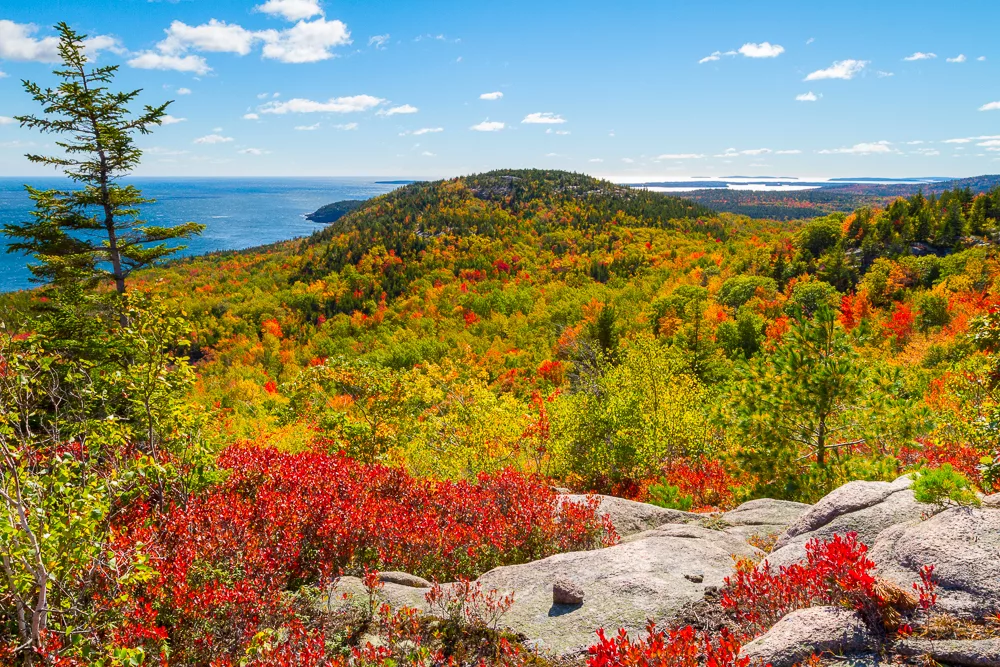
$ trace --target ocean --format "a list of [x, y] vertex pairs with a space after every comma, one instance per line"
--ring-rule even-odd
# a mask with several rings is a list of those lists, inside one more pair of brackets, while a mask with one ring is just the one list
[[[399, 184], [375, 182], [390, 179], [336, 178], [136, 178], [128, 180], [157, 202], [144, 206], [142, 218], [151, 223], [169, 225], [192, 221], [204, 224], [206, 228], [202, 235], [186, 242], [187, 248], [179, 254], [194, 255], [223, 250], [237, 250], [308, 235], [320, 229], [322, 225], [305, 220], [304, 215], [332, 202], [351, 199], [366, 199], [394, 190]], [[0, 178], [0, 225], [28, 220], [33, 205], [22, 186], [26, 183], [38, 188], [67, 187], [67, 181], [59, 178]], [[2, 252], [0, 256], [0, 292], [18, 290], [33, 286], [26, 265], [31, 259], [21, 254]], [[6, 250], [6, 238], [0, 236], [0, 247]]]

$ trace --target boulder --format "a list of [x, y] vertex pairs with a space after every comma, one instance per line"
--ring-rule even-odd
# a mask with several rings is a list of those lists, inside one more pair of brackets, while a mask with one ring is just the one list
[[1000, 509], [1000, 492], [995, 494], [989, 495], [982, 498], [982, 506], [986, 508], [995, 509]]
[[746, 502], [735, 509], [721, 515], [721, 519], [727, 526], [723, 531], [747, 539], [755, 536], [762, 537], [783, 533], [787, 528], [811, 507], [810, 505], [789, 501], [769, 499], [759, 499]]
[[723, 520], [731, 526], [789, 526], [809, 510], [812, 506], [802, 503], [764, 498], [749, 501], [730, 511], [726, 512], [722, 515]]
[[[320, 606], [324, 611], [331, 612], [345, 608], [346, 606], [367, 603], [367, 592], [361, 579], [357, 577], [344, 576], [337, 581], [336, 585], [325, 591], [321, 598]], [[380, 599], [396, 609], [406, 606], [427, 612], [428, 608], [425, 598], [426, 590], [408, 585], [402, 585], [395, 583], [385, 582], [379, 593]]]
[[935, 512], [937, 508], [916, 501], [910, 488], [911, 480], [907, 475], [891, 483], [857, 481], [847, 483], [827, 495], [790, 525], [779, 539], [767, 560], [772, 567], [788, 565], [805, 558], [805, 544], [813, 538], [830, 539], [835, 534], [857, 533], [860, 541], [871, 546], [882, 531], [897, 524], [917, 519]]
[[[579, 655], [595, 642], [597, 629], [604, 628], [611, 634], [620, 628], [641, 633], [648, 619], [663, 621], [704, 596], [707, 587], [722, 585], [724, 578], [732, 572], [733, 561], [731, 555], [760, 557], [761, 553], [748, 545], [740, 538], [694, 525], [669, 524], [634, 536], [632, 541], [599, 550], [558, 554], [532, 563], [496, 568], [478, 579], [485, 590], [495, 589], [502, 594], [513, 593], [513, 604], [500, 623], [525, 636], [537, 648], [560, 656]], [[571, 580], [587, 593], [584, 605], [553, 604], [553, 583], [561, 579]]]
[[431, 582], [421, 577], [404, 572], [390, 571], [386, 572], [379, 572], [379, 579], [384, 583], [396, 584], [414, 588], [421, 588], [430, 589], [433, 585]]
[[[683, 523], [702, 518], [698, 514], [671, 509], [611, 496], [596, 495], [600, 502], [598, 510], [598, 515], [609, 515], [611, 520], [619, 535], [623, 538], [629, 536], [667, 524], [676, 523]], [[585, 502], [588, 496], [579, 494], [566, 494], [559, 496], [563, 501]]]
[[770, 663], [774, 667], [790, 667], [807, 659], [813, 654], [830, 653], [838, 654], [867, 652], [874, 648], [876, 640], [872, 632], [856, 612], [838, 607], [815, 607], [791, 612], [778, 621], [768, 632], [742, 647], [740, 656], [750, 658], [752, 665], [759, 662]]
[[906, 656], [916, 656], [929, 655], [933, 660], [951, 665], [959, 665], [969, 667], [1000, 667], [1000, 639], [968, 640], [943, 640], [905, 639], [900, 641], [895, 645], [895, 649], [898, 654]]
[[553, 585], [553, 605], [578, 605], [584, 603], [584, 592], [582, 588], [574, 582], [564, 579], [559, 579]]
[[876, 563], [876, 575], [907, 589], [919, 581], [918, 572], [923, 565], [934, 565], [934, 577], [938, 584], [938, 610], [958, 615], [982, 618], [1000, 611], [1000, 510], [965, 507], [955, 507], [922, 521], [917, 520], [900, 524], [882, 532], [872, 546], [870, 557]]

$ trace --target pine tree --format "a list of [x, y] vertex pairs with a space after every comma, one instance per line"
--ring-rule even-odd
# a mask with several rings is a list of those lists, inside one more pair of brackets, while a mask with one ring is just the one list
[[139, 206], [153, 202], [134, 187], [119, 182], [140, 163], [141, 151], [134, 144], [135, 134], [145, 135], [163, 122], [169, 102], [154, 107], [146, 105], [141, 113], [133, 115], [128, 108], [142, 91], [115, 92], [110, 89], [118, 67], [110, 66], [89, 69], [84, 46], [85, 35], [78, 34], [63, 22], [57, 25], [62, 66], [53, 73], [62, 81], [54, 90], [26, 80], [23, 87], [42, 108], [42, 116], [16, 116], [22, 127], [58, 135], [62, 156], [27, 155], [28, 161], [61, 169], [80, 188], [43, 190], [25, 186], [35, 205], [31, 221], [4, 225], [3, 233], [12, 239], [8, 251], [30, 253], [38, 263], [29, 266], [37, 282], [91, 287], [108, 278], [113, 279], [118, 294], [125, 294], [128, 274], [177, 252], [181, 247], [167, 247], [166, 241], [198, 235], [204, 226], [191, 222], [171, 227], [149, 225], [139, 218]]

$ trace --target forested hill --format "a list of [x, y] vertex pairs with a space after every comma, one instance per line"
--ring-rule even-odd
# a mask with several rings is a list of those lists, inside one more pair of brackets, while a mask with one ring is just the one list
[[412, 235], [419, 237], [444, 232], [463, 234], [503, 234], [505, 226], [516, 218], [527, 219], [539, 231], [565, 225], [580, 228], [617, 224], [623, 226], [678, 227], [678, 220], [716, 217], [715, 211], [685, 199], [619, 185], [582, 174], [555, 170], [533, 170], [500, 170], [441, 181], [413, 183], [388, 194], [371, 200], [354, 213], [341, 219], [338, 224], [313, 237], [313, 242], [324, 242], [343, 233], [352, 231], [375, 232], [394, 238]]
[[[820, 185], [814, 189], [795, 191], [768, 191], [732, 189], [716, 187], [685, 192], [684, 196], [699, 204], [720, 212], [729, 212], [761, 219], [785, 220], [817, 218], [836, 212], [849, 213], [862, 207], [886, 207], [898, 198], [908, 198], [919, 194], [929, 198], [937, 198], [946, 193], [961, 191], [969, 202], [976, 195], [988, 193], [1000, 186], [1000, 175], [985, 175], [968, 178], [921, 183], [835, 182], [820, 184], [800, 183], [804, 185]], [[798, 184], [793, 181], [784, 184]]]
[[[697, 230], [718, 239], [726, 236], [726, 228], [713, 211], [687, 200], [610, 183], [581, 174], [548, 170], [504, 170], [446, 180], [412, 184], [374, 199], [306, 240], [306, 260], [293, 279], [307, 282], [328, 275], [370, 270], [372, 261], [378, 264], [378, 282], [338, 299], [336, 308], [328, 305], [326, 314], [355, 311], [363, 300], [383, 293], [388, 299], [403, 293], [413, 281], [455, 261], [454, 271], [479, 271], [482, 275], [521, 270], [519, 259], [535, 255], [542, 247], [556, 255], [612, 251], [616, 238], [615, 230], [654, 228], [684, 231]], [[595, 278], [606, 278], [613, 272], [630, 274], [637, 267], [622, 259], [612, 266], [595, 260], [591, 272]], [[440, 256], [437, 262], [428, 261], [428, 254]], [[454, 260], [455, 247], [460, 257]]]

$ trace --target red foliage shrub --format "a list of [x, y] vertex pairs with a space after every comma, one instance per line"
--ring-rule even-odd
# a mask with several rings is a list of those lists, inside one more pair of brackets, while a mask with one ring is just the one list
[[738, 485], [720, 461], [703, 458], [695, 459], [679, 458], [663, 465], [663, 480], [668, 484], [677, 487], [681, 495], [692, 497], [694, 510], [717, 508], [729, 509], [734, 503], [734, 490]]
[[979, 467], [983, 456], [982, 452], [966, 443], [949, 441], [945, 442], [922, 439], [918, 439], [914, 445], [904, 446], [898, 452], [897, 457], [905, 467], [911, 467], [925, 466], [931, 468], [938, 468], [947, 463], [976, 485], [982, 485], [982, 473]]
[[747, 667], [750, 663], [750, 658], [739, 658], [740, 643], [725, 629], [714, 639], [707, 633], [697, 634], [691, 626], [665, 631], [657, 631], [654, 622], [649, 623], [646, 636], [633, 641], [629, 639], [625, 630], [620, 630], [617, 636], [610, 639], [606, 637], [603, 628], [598, 631], [598, 643], [589, 649], [588, 667], [701, 667]]
[[[128, 601], [115, 601], [124, 616], [138, 620], [121, 641], [126, 646], [149, 646], [169, 635], [173, 663], [200, 664], [241, 654], [261, 629], [283, 627], [292, 615], [284, 594], [306, 584], [327, 582], [342, 572], [370, 568], [402, 570], [442, 580], [474, 575], [497, 566], [539, 559], [556, 552], [589, 548], [617, 539], [596, 514], [597, 498], [581, 503], [560, 501], [544, 483], [510, 470], [493, 475], [481, 475], [475, 483], [415, 479], [399, 469], [359, 463], [343, 455], [316, 453], [287, 454], [271, 449], [242, 446], [225, 449], [218, 463], [230, 472], [225, 482], [158, 517], [139, 511], [117, 534], [122, 563], [136, 556], [133, 546], [139, 544], [160, 576], [136, 585]], [[289, 645], [305, 651], [313, 640], [307, 633]]]
[[781, 567], [776, 574], [769, 566], [755, 567], [753, 563], [739, 563], [734, 577], [727, 577], [722, 599], [722, 606], [731, 611], [744, 629], [747, 640], [765, 632], [783, 616], [791, 611], [817, 605], [844, 605], [861, 610], [870, 610], [883, 604], [875, 589], [875, 580], [871, 573], [875, 564], [867, 557], [868, 547], [857, 540], [856, 532], [844, 536], [836, 535], [829, 541], [811, 540], [806, 545], [807, 561]]

